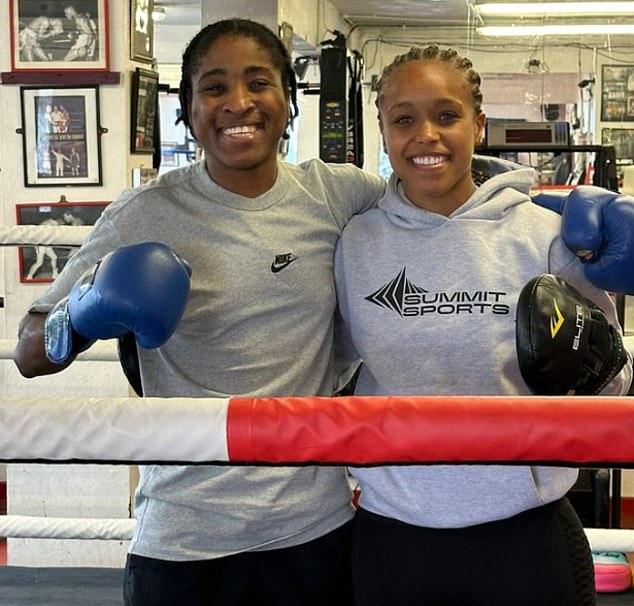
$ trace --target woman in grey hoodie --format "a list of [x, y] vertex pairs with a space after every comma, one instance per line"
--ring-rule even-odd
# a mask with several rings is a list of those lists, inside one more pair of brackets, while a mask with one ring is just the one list
[[[379, 124], [394, 173], [379, 206], [349, 221], [335, 253], [339, 305], [353, 344], [363, 363], [356, 394], [530, 394], [518, 367], [515, 338], [515, 307], [522, 288], [532, 277], [549, 272], [564, 278], [599, 306], [612, 324], [619, 325], [609, 293], [599, 290], [584, 277], [583, 267], [560, 239], [561, 217], [530, 202], [533, 171], [507, 162], [508, 172], [500, 172], [500, 160], [473, 159], [474, 146], [482, 140], [486, 119], [481, 107], [480, 78], [469, 61], [452, 50], [432, 46], [400, 55], [384, 71], [378, 85]], [[354, 530], [353, 577], [357, 605], [579, 606], [595, 604], [592, 557], [581, 523], [565, 496], [577, 477], [576, 469], [517, 465], [439, 465], [431, 466], [388, 466], [352, 469], [362, 489]], [[632, 367], [629, 361], [601, 393], [624, 394], [631, 382]]]

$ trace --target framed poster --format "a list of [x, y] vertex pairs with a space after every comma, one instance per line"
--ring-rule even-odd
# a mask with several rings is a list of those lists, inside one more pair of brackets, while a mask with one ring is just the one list
[[130, 41], [131, 47], [130, 52], [130, 56], [132, 60], [150, 63], [153, 61], [154, 49], [153, 41], [154, 37], [154, 25], [152, 17], [154, 6], [154, 0], [131, 0], [130, 5], [131, 9], [130, 22]]
[[[16, 209], [16, 216], [18, 225], [43, 225], [51, 227], [73, 225], [93, 225], [109, 202], [100, 202], [85, 202], [35, 203], [17, 204]], [[18, 248], [20, 281], [24, 283], [33, 283], [52, 282], [78, 248], [53, 245], [41, 245], [39, 246], [22, 246]]]
[[158, 91], [159, 77], [158, 73], [148, 70], [137, 68], [134, 73], [132, 82], [131, 119], [131, 154], [146, 153], [154, 153], [155, 149], [158, 130]]
[[601, 93], [601, 120], [606, 121], [629, 122], [634, 120], [634, 65], [603, 65], [602, 70]]
[[86, 87], [21, 87], [21, 93], [24, 181], [26, 187], [35, 186], [102, 185], [98, 87]]
[[615, 149], [615, 154], [617, 162], [628, 163], [634, 163], [634, 128], [630, 129], [614, 128], [603, 128], [601, 132], [602, 141], [602, 145], [612, 145]]
[[142, 185], [147, 183], [158, 176], [158, 170], [154, 168], [142, 167], [135, 167], [132, 171], [132, 187], [138, 187]]
[[45, 2], [38, 0], [8, 0], [10, 8], [10, 25], [11, 67], [13, 72], [30, 71], [87, 71], [105, 71], [109, 70], [108, 0], [49, 0]]

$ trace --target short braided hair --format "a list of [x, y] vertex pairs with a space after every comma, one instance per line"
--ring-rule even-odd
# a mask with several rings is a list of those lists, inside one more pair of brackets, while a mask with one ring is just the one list
[[[192, 78], [209, 48], [220, 38], [224, 36], [244, 37], [252, 39], [270, 54], [271, 62], [280, 72], [283, 87], [286, 94], [291, 103], [289, 125], [290, 127], [299, 112], [297, 101], [297, 82], [290, 55], [287, 49], [277, 35], [263, 24], [251, 20], [239, 18], [232, 18], [211, 23], [200, 30], [190, 42], [183, 54], [181, 69], [181, 79], [179, 87], [179, 97], [181, 113], [179, 118], [191, 132], [191, 125], [188, 107], [192, 99]], [[289, 135], [286, 131], [283, 138], [288, 139]]]
[[392, 62], [384, 68], [381, 75], [376, 84], [377, 95], [375, 103], [378, 108], [382, 99], [384, 89], [388, 80], [396, 69], [406, 63], [418, 60], [434, 60], [448, 63], [464, 74], [467, 81], [471, 88], [471, 92], [474, 102], [474, 108], [478, 114], [481, 110], [483, 96], [480, 88], [481, 80], [479, 73], [474, 70], [472, 62], [468, 58], [460, 56], [456, 50], [452, 48], [441, 49], [438, 45], [432, 44], [425, 47], [412, 47], [407, 53], [396, 56]]

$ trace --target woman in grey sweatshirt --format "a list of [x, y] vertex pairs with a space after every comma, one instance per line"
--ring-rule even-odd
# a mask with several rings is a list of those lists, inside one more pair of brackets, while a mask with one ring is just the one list
[[[529, 197], [534, 172], [527, 168], [500, 173], [497, 159], [473, 161], [473, 150], [484, 134], [485, 116], [481, 109], [480, 79], [468, 60], [432, 45], [397, 57], [380, 78], [377, 101], [381, 134], [394, 171], [379, 207], [349, 221], [335, 253], [339, 305], [352, 342], [363, 363], [356, 394], [530, 394], [519, 371], [515, 346], [515, 307], [521, 289], [528, 280], [542, 273], [553, 273], [565, 279], [600, 306], [612, 324], [619, 324], [611, 297], [588, 282], [579, 263], [560, 238], [561, 217], [532, 203]], [[357, 605], [565, 606], [595, 604], [591, 553], [580, 522], [565, 497], [578, 475], [571, 468], [486, 465], [430, 466], [390, 466], [352, 469], [360, 484], [361, 499], [355, 522], [353, 572]], [[625, 394], [632, 379], [631, 359], [604, 390], [606, 394]]]

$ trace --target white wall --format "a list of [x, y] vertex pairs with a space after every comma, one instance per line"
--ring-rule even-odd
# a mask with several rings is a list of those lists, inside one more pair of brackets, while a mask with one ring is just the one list
[[336, 30], [346, 33], [349, 27], [330, 2], [322, 0], [284, 0], [278, 0], [278, 23], [285, 22], [290, 23], [293, 27], [294, 34], [311, 46], [317, 48], [320, 41], [333, 37], [330, 32]]

